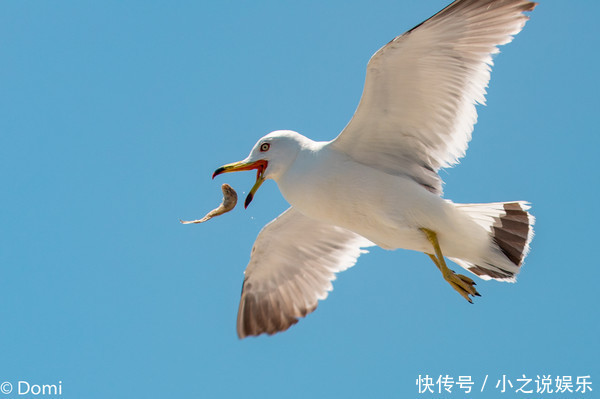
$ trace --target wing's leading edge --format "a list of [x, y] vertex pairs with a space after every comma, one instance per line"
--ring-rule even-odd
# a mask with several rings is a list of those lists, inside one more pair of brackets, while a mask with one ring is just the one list
[[308, 218], [294, 208], [290, 208], [264, 227], [259, 234], [252, 249], [251, 258], [246, 270], [237, 319], [237, 331], [240, 339], [250, 335], [271, 334], [285, 330], [316, 308], [318, 300], [325, 299], [332, 288], [331, 281], [335, 279], [335, 273], [342, 271], [354, 265], [360, 254], [366, 252], [360, 247], [373, 246], [371, 242], [360, 236], [345, 229]]
[[465, 154], [477, 116], [475, 105], [485, 103], [486, 88], [489, 81], [493, 54], [498, 52], [497, 46], [508, 43], [524, 26], [528, 18], [523, 12], [532, 11], [537, 3], [524, 0], [457, 0], [429, 19], [402, 35], [397, 37], [374, 54], [368, 64], [366, 80], [362, 98], [352, 119], [342, 132], [332, 143], [333, 147], [345, 152], [357, 161], [393, 174], [407, 174], [433, 193], [442, 194], [442, 183], [437, 173], [438, 169], [454, 165]]

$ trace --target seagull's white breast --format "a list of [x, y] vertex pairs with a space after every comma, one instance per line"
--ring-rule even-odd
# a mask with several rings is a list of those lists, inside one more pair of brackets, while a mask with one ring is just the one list
[[307, 216], [351, 230], [367, 238], [383, 248], [403, 248], [424, 251], [429, 249], [428, 243], [419, 228], [429, 226], [439, 228], [441, 221], [448, 219], [445, 214], [447, 207], [444, 200], [426, 190], [408, 177], [391, 175], [357, 162], [345, 154], [324, 145], [321, 149], [301, 152], [288, 170], [276, 179], [280, 190], [289, 203]]

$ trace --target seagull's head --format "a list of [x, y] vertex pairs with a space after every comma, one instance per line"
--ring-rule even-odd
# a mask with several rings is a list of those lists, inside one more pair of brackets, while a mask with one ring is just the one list
[[302, 148], [305, 141], [311, 141], [303, 136], [295, 132], [286, 130], [272, 132], [261, 138], [254, 146], [247, 158], [241, 161], [225, 165], [219, 168], [213, 173], [213, 177], [224, 173], [257, 169], [257, 176], [256, 181], [245, 200], [245, 208], [249, 205], [253, 198], [255, 193], [263, 182], [267, 179], [277, 179], [281, 174], [285, 172], [294, 161]]

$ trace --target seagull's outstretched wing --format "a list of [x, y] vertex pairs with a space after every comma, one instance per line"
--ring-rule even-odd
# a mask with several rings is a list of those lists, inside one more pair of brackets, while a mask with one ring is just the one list
[[524, 0], [457, 0], [429, 19], [389, 43], [374, 54], [368, 64], [365, 86], [360, 103], [352, 119], [331, 145], [348, 154], [357, 161], [393, 174], [406, 174], [433, 192], [441, 194], [441, 182], [436, 170], [455, 164], [465, 154], [477, 116], [475, 104], [485, 102], [486, 87], [489, 81], [493, 54], [498, 52], [497, 46], [508, 43], [524, 26], [528, 18], [523, 12], [533, 10], [536, 3]]
[[309, 218], [292, 208], [290, 208], [264, 227], [256, 239], [246, 271], [237, 318], [237, 331], [240, 338], [264, 333], [271, 334], [287, 329], [316, 308], [318, 300], [324, 300], [332, 288], [331, 281], [335, 279], [335, 273], [342, 271], [354, 265], [361, 253], [366, 252], [360, 247], [373, 246], [371, 242], [354, 233], [339, 227], [323, 223]]

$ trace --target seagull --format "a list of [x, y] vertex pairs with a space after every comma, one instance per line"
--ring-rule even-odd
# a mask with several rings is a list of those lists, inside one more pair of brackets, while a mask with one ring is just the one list
[[472, 278], [456, 273], [447, 266], [445, 257], [482, 279], [514, 282], [528, 252], [533, 233], [534, 217], [528, 212], [529, 202], [521, 201], [474, 204], [459, 204], [443, 198], [442, 183], [438, 170], [456, 165], [465, 154], [477, 117], [475, 105], [484, 103], [494, 54], [498, 52], [497, 46], [509, 43], [524, 26], [536, 3], [525, 0], [457, 0], [430, 18], [391, 41], [375, 53], [368, 63], [364, 91], [352, 119], [335, 139], [325, 142], [314, 141], [296, 132], [285, 130], [271, 132], [258, 141], [244, 160], [219, 167], [212, 177], [228, 172], [256, 170], [256, 181], [244, 202], [247, 208], [264, 180], [272, 178], [291, 207], [265, 226], [257, 237], [246, 269], [237, 319], [237, 333], [240, 338], [284, 331], [317, 308], [318, 301], [326, 298], [336, 274], [354, 265], [366, 248], [374, 245], [390, 250], [401, 248], [422, 252], [429, 256], [450, 286], [469, 302], [479, 294]]

